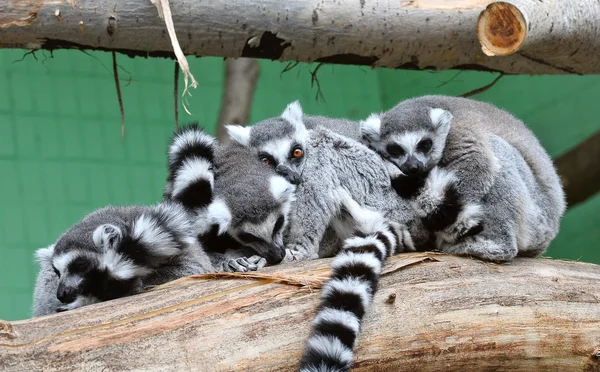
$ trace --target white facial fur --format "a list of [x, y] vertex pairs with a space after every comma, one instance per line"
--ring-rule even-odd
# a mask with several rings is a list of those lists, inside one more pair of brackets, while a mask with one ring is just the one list
[[274, 175], [270, 179], [270, 191], [274, 198], [278, 201], [283, 203], [289, 200], [292, 196], [295, 191], [295, 186], [290, 183], [283, 177]]
[[38, 249], [35, 253], [35, 257], [37, 261], [41, 263], [44, 262], [51, 262], [54, 253], [54, 249], [55, 245], [53, 244], [45, 248], [42, 248]]

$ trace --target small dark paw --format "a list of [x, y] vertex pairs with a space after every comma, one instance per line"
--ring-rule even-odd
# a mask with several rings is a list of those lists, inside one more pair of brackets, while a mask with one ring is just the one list
[[455, 223], [462, 208], [462, 204], [459, 199], [459, 194], [455, 187], [452, 185], [446, 189], [443, 202], [431, 213], [422, 219], [422, 223], [428, 231], [438, 232]]

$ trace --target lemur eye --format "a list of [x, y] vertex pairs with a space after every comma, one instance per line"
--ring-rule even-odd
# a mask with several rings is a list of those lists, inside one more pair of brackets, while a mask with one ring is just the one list
[[277, 234], [281, 229], [284, 223], [284, 217], [280, 215], [276, 222], [273, 231], [273, 235]]
[[60, 273], [54, 265], [53, 264], [52, 268], [55, 274], [60, 278]]
[[302, 157], [303, 155], [303, 151], [301, 147], [300, 146], [296, 146], [292, 151], [292, 157], [297, 159]]
[[419, 142], [416, 149], [423, 153], [426, 153], [431, 149], [432, 145], [433, 144], [431, 139], [424, 139]]
[[274, 158], [270, 155], [266, 153], [260, 153], [259, 155], [259, 159], [264, 163], [268, 165], [273, 167], [276, 166], [276, 162]]
[[386, 145], [386, 149], [387, 153], [392, 156], [397, 157], [401, 156], [405, 154], [405, 150], [399, 145], [394, 143]]

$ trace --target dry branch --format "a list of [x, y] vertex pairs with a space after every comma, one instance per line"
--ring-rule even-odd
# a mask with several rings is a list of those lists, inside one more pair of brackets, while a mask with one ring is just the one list
[[555, 161], [566, 195], [568, 208], [586, 200], [595, 194], [600, 190], [600, 131], [599, 131], [575, 147], [559, 157]]
[[229, 124], [248, 125], [252, 103], [258, 80], [260, 68], [258, 60], [249, 58], [239, 58], [237, 59], [229, 58], [225, 60], [225, 76], [224, 89], [222, 97], [222, 103], [217, 126], [217, 139], [222, 143], [228, 142], [229, 138], [225, 129], [224, 125]]
[[[186, 55], [260, 58], [284, 61], [317, 62], [363, 65], [401, 69], [461, 69], [490, 70], [513, 74], [599, 73], [598, 52], [599, 34], [596, 21], [600, 15], [598, 1], [523, 1], [527, 6], [521, 9], [531, 30], [524, 40], [523, 53], [515, 53], [503, 58], [486, 56], [481, 50], [476, 31], [479, 15], [492, 0], [409, 0], [381, 1], [259, 0], [251, 1], [179, 0], [170, 3], [175, 30], [182, 49]], [[118, 51], [129, 55], [173, 57], [173, 49], [163, 20], [158, 17], [155, 6], [149, 1], [131, 0], [99, 0], [78, 2], [74, 0], [11, 0], [0, 2], [0, 47], [39, 49], [77, 48]], [[500, 33], [504, 32], [502, 28], [493, 28]], [[491, 22], [498, 27], [505, 24]]]
[[[498, 265], [447, 255], [417, 253], [395, 256], [385, 266], [379, 292], [363, 324], [363, 331], [356, 350], [355, 371], [475, 371], [492, 370], [529, 371], [598, 371], [600, 348], [600, 265], [539, 259], [519, 259], [508, 265]], [[315, 261], [280, 265], [250, 275], [230, 274], [181, 279], [143, 294], [46, 317], [8, 323], [0, 327], [0, 370], [21, 371], [292, 371], [296, 368], [318, 299], [318, 289], [328, 275], [329, 258]]]

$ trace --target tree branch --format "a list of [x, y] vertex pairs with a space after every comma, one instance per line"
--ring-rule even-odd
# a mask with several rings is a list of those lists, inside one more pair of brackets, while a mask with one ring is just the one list
[[567, 199], [567, 206], [571, 207], [586, 200], [595, 194], [600, 190], [600, 130], [587, 139], [555, 160], [556, 165], [563, 184]]
[[[501, 58], [483, 55], [476, 30], [479, 21], [480, 36], [487, 30], [495, 30], [497, 35], [505, 35], [507, 25], [487, 16], [497, 5], [488, 8], [482, 17], [478, 16], [492, 0], [463, 0], [456, 2], [433, 0], [376, 2], [367, 0], [361, 2], [306, 0], [257, 0], [250, 6], [244, 1], [181, 0], [170, 4], [174, 28], [183, 51], [186, 55], [259, 58], [272, 60], [361, 65], [399, 69], [438, 70], [448, 69], [494, 71], [509, 74], [583, 74], [600, 73], [600, 64], [596, 63], [600, 50], [600, 31], [593, 25], [600, 16], [600, 3], [591, 0], [554, 2], [521, 1], [517, 7], [523, 14], [527, 27], [518, 30], [532, 29], [523, 37], [519, 49], [527, 54], [513, 53]], [[174, 58], [173, 48], [163, 20], [159, 18], [155, 7], [150, 1], [120, 0], [115, 11], [114, 0], [99, 0], [79, 3], [75, 6], [56, 0], [28, 1], [27, 0], [0, 1], [0, 48], [45, 49], [72, 48], [116, 51], [132, 56], [158, 56]], [[58, 8], [63, 22], [57, 20], [55, 13]], [[499, 42], [495, 41], [487, 47], [491, 49]]]

